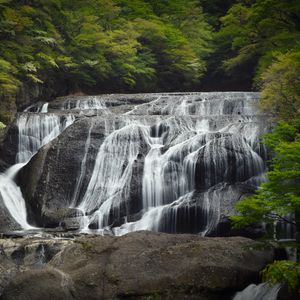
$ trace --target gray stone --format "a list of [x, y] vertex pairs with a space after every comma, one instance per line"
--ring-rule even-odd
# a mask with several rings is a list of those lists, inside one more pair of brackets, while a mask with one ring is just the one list
[[[46, 299], [184, 299], [224, 299], [236, 290], [242, 289], [254, 280], [258, 278], [260, 270], [273, 259], [273, 251], [258, 247], [258, 243], [248, 239], [239, 237], [231, 238], [202, 238], [197, 235], [176, 235], [148, 232], [135, 232], [121, 237], [101, 236], [84, 236], [71, 240], [24, 239], [20, 241], [6, 240], [0, 240], [3, 253], [0, 268], [6, 266], [11, 269], [15, 268], [11, 276], [6, 276], [6, 280], [2, 282], [3, 292], [1, 296], [2, 300]], [[20, 253], [21, 258], [18, 263], [22, 270], [16, 270], [16, 253]], [[41, 253], [48, 257], [41, 260]]]
[[49, 226], [54, 227], [59, 225], [60, 221], [55, 215], [58, 210], [70, 207], [74, 198], [74, 192], [76, 185], [76, 180], [79, 176], [81, 168], [81, 163], [85, 153], [85, 146], [86, 140], [90, 126], [95, 122], [91, 136], [91, 142], [86, 162], [87, 166], [82, 182], [81, 189], [82, 193], [77, 196], [77, 202], [82, 197], [91, 176], [95, 159], [99, 148], [103, 140], [104, 134], [104, 121], [101, 119], [96, 121], [92, 118], [83, 118], [69, 127], [57, 138], [39, 150], [38, 152], [20, 172], [19, 177], [20, 186], [27, 204], [29, 215], [29, 221], [39, 226]]
[[10, 214], [4, 203], [1, 193], [0, 194], [0, 224], [1, 232], [4, 232], [16, 230], [20, 230], [21, 228], [20, 226], [14, 219]]

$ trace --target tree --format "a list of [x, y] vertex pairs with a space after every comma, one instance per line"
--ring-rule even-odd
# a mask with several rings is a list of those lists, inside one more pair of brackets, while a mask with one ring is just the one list
[[295, 291], [298, 295], [299, 297], [300, 293], [300, 264], [295, 262], [289, 261], [275, 261], [274, 263], [270, 264], [264, 269], [262, 273], [263, 277], [263, 280], [268, 282], [272, 284], [281, 283], [285, 283], [288, 287], [289, 292], [293, 292]]
[[73, 2], [66, 0], [32, 1], [2, 0], [0, 4], [0, 89], [1, 104], [0, 109], [0, 120], [10, 120], [10, 112], [15, 110], [16, 97], [20, 89], [26, 87], [28, 91], [35, 90], [37, 85], [39, 90], [47, 90], [47, 95], [58, 95], [80, 91], [91, 93], [130, 91], [151, 91], [195, 89], [206, 69], [206, 60], [211, 51], [211, 43], [212, 29], [209, 25], [198, 1], [166, 1], [138, 0], [134, 1], [124, 0], [80, 0]]
[[285, 54], [278, 53], [274, 60], [274, 62], [263, 72], [261, 77], [262, 81], [261, 87], [262, 91], [262, 95], [260, 105], [264, 112], [270, 113], [278, 119], [281, 120], [289, 120], [297, 118], [300, 113], [300, 50], [293, 50], [295, 51], [290, 51]]
[[223, 60], [223, 68], [228, 72], [233, 72], [242, 68], [247, 72], [255, 72], [256, 75], [255, 82], [259, 84], [261, 79], [261, 75], [274, 61], [279, 53], [284, 54], [297, 47], [300, 36], [300, 3], [296, 0], [280, 1], [282, 0], [259, 0], [255, 1], [249, 0], [243, 0], [231, 7], [225, 16], [221, 18], [222, 25], [220, 30], [216, 35], [217, 47], [222, 55], [219, 60]]
[[[231, 218], [237, 226], [241, 226], [252, 223], [263, 222], [273, 224], [274, 221], [281, 221], [290, 223], [300, 232], [300, 142], [300, 119], [293, 121], [293, 125], [282, 121], [275, 127], [273, 133], [269, 134], [264, 137], [264, 143], [271, 149], [273, 156], [272, 162], [270, 168], [272, 169], [267, 173], [268, 181], [262, 184], [255, 194], [242, 201], [237, 203], [236, 207], [240, 214]], [[294, 220], [290, 220], [285, 217], [288, 213], [292, 213], [296, 216]]]

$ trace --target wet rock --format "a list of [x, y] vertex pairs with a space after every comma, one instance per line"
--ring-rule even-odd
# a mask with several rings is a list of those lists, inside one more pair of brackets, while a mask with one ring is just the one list
[[85, 154], [85, 147], [86, 141], [91, 124], [96, 120], [93, 119], [83, 118], [69, 127], [56, 139], [39, 150], [38, 152], [21, 171], [18, 178], [23, 195], [26, 201], [29, 218], [29, 222], [41, 226], [46, 225], [52, 227], [57, 226], [62, 219], [59, 219], [60, 210], [76, 204], [84, 194], [93, 170], [93, 166], [99, 148], [103, 140], [104, 134], [104, 124], [102, 119], [98, 120], [94, 125], [94, 129], [91, 133], [91, 141], [86, 160], [86, 171], [83, 176], [80, 188], [81, 194], [74, 194], [82, 166], [81, 164]]
[[[20, 274], [9, 284], [9, 288], [4, 290], [4, 292], [1, 298], [4, 299], [29, 299], [33, 300], [48, 299], [62, 300], [77, 299], [73, 297], [74, 291], [73, 283], [64, 273], [57, 269], [50, 268], [46, 268], [41, 270], [29, 270], [24, 272]], [[39, 284], [34, 284], [35, 281]]]
[[16, 122], [12, 122], [7, 129], [4, 137], [3, 140], [0, 145], [0, 158], [1, 156], [0, 164], [1, 172], [2, 172], [10, 166], [14, 164], [16, 160], [16, 156], [18, 151], [18, 129], [15, 123]]
[[241, 236], [254, 239], [263, 238], [261, 237], [265, 236], [266, 232], [262, 225], [256, 224], [249, 225], [242, 228], [234, 228], [228, 216], [222, 216], [219, 221], [217, 225], [212, 231], [207, 234], [207, 236], [212, 236], [216, 237], [217, 236], [222, 237], [237, 236]]
[[0, 226], [1, 232], [6, 232], [16, 230], [20, 230], [21, 228], [20, 226], [14, 219], [10, 214], [4, 203], [1, 193], [0, 194]]
[[244, 183], [237, 183], [233, 184], [225, 183], [220, 183], [205, 191], [199, 191], [197, 190], [187, 195], [180, 198], [175, 205], [166, 206], [162, 212], [162, 216], [159, 225], [158, 230], [163, 232], [176, 233], [200, 233], [212, 236], [244, 236], [252, 238], [261, 237], [263, 232], [261, 228], [255, 232], [254, 228], [249, 228], [249, 230], [239, 230], [233, 229], [228, 218], [237, 213], [234, 207], [234, 204], [242, 199], [246, 195], [254, 191], [253, 187]]
[[[16, 271], [4, 284], [1, 299], [111, 299], [127, 298], [134, 299], [143, 299], [156, 296], [156, 299], [212, 299], [219, 296], [225, 297], [238, 289], [242, 289], [254, 280], [258, 278], [259, 272], [273, 257], [273, 250], [267, 250], [257, 247], [257, 242], [243, 238], [202, 238], [196, 235], [175, 235], [146, 232], [135, 232], [122, 237], [100, 236], [84, 236], [71, 240], [65, 240], [25, 239], [17, 242], [0, 240], [4, 252], [7, 259], [6, 265], [12, 267], [16, 264], [9, 254], [19, 249], [28, 249], [24, 254], [21, 266], [23, 271]], [[40, 263], [41, 252], [45, 256], [55, 246], [55, 251]], [[2, 259], [0, 267], [4, 264]]]
[[51, 228], [60, 226], [64, 228], [65, 229], [69, 228], [69, 229], [73, 228], [76, 223], [77, 230], [79, 227], [79, 221], [77, 217], [79, 217], [83, 215], [81, 211], [79, 209], [73, 208], [60, 208], [54, 211], [54, 210], [45, 211], [42, 216], [44, 228], [45, 227]]
[[222, 134], [218, 135], [211, 141], [199, 150], [195, 173], [195, 183], [197, 189], [207, 189], [221, 182], [230, 182], [228, 183], [242, 182], [252, 177], [263, 173], [264, 169], [264, 164], [262, 160], [241, 137], [235, 137], [234, 135], [228, 134], [225, 135]]
[[79, 230], [80, 228], [80, 219], [78, 218], [65, 218], [67, 219], [63, 219], [60, 223], [60, 225], [64, 230], [69, 231]]

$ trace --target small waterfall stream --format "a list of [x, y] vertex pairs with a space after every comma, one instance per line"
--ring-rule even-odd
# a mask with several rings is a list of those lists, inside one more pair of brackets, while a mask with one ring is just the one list
[[279, 291], [281, 286], [278, 284], [272, 286], [267, 283], [262, 283], [258, 285], [252, 284], [250, 285], [242, 291], [237, 293], [236, 294], [233, 299], [234, 300], [276, 300]]
[[26, 163], [19, 163], [9, 168], [4, 174], [0, 174], [0, 192], [2, 196], [4, 203], [11, 215], [15, 220], [19, 224], [20, 224], [22, 228], [26, 230], [34, 228], [27, 223], [27, 215], [25, 201], [23, 198], [21, 191], [14, 181], [15, 177], [19, 171]]
[[45, 114], [49, 103], [45, 103], [39, 110], [40, 114], [34, 113], [29, 113], [25, 112], [18, 115], [16, 123], [18, 128], [18, 151], [16, 157], [16, 164], [11, 167], [4, 173], [0, 174], [0, 194], [1, 194], [5, 205], [11, 215], [20, 226], [25, 230], [34, 229], [27, 221], [26, 204], [20, 189], [17, 185], [14, 180], [20, 170], [28, 163], [30, 159], [40, 148], [54, 139], [66, 128], [74, 122], [74, 118], [71, 114], [62, 118], [56, 115], [49, 115]]
[[22, 113], [17, 117], [18, 137], [19, 137], [18, 152], [16, 158], [16, 163], [26, 162], [43, 146], [51, 141], [57, 137], [62, 131], [73, 123], [74, 119], [73, 115], [61, 116], [63, 117], [53, 114], [44, 114]]

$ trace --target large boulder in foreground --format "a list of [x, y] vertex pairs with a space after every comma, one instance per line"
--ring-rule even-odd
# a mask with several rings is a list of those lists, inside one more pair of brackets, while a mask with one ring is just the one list
[[[261, 249], [255, 241], [241, 237], [223, 238], [204, 238], [197, 235], [173, 235], [161, 233], [145, 232], [135, 232], [121, 237], [103, 236], [84, 236], [71, 240], [19, 239], [9, 243], [5, 247], [5, 240], [0, 240], [3, 251], [0, 269], [7, 273], [9, 268], [18, 264], [18, 268], [10, 272], [11, 276], [0, 284], [3, 288], [1, 298], [5, 300], [42, 299], [172, 299], [222, 299], [227, 299], [237, 290], [242, 289], [250, 283], [258, 279], [259, 271], [269, 262], [273, 259], [273, 251]], [[15, 260], [16, 253], [20, 253], [21, 260]], [[5, 259], [10, 261], [10, 265]]]

